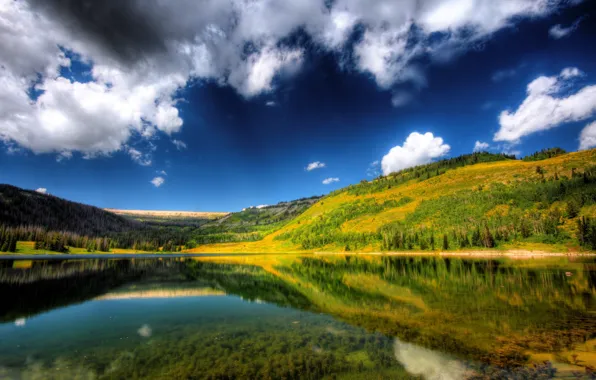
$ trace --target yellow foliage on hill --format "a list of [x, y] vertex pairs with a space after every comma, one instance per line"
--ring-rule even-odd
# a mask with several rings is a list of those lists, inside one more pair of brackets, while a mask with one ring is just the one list
[[[362, 195], [350, 195], [346, 189], [323, 198], [280, 229], [270, 234], [260, 241], [254, 242], [215, 244], [203, 245], [188, 252], [256, 252], [263, 253], [286, 252], [306, 252], [302, 248], [287, 241], [275, 240], [275, 237], [314, 222], [319, 217], [350, 203], [371, 199], [379, 203], [387, 201], [397, 201], [405, 197], [413, 199], [410, 203], [387, 209], [375, 214], [367, 214], [345, 222], [341, 227], [341, 232], [375, 232], [380, 227], [392, 221], [402, 220], [425, 200], [452, 195], [463, 190], [490, 191], [488, 185], [499, 183], [506, 185], [530, 181], [540, 181], [543, 177], [547, 180], [556, 176], [572, 178], [572, 172], [596, 164], [596, 149], [575, 152], [540, 161], [531, 161], [511, 160], [476, 164], [449, 170], [443, 174], [422, 181], [411, 180], [384, 191]], [[509, 205], [500, 205], [488, 212], [493, 215], [509, 213]], [[596, 206], [588, 206], [581, 209], [581, 215], [596, 216]], [[338, 249], [329, 246], [329, 250]]]

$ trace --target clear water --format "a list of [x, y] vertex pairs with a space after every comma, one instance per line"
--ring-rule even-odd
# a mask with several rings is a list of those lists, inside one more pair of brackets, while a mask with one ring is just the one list
[[422, 378], [426, 379], [568, 377], [590, 378], [596, 348], [595, 265], [589, 261], [540, 263], [424, 258], [297, 258], [278, 260], [252, 258], [246, 265], [224, 264], [177, 258], [118, 260], [80, 260], [0, 261], [0, 379], [120, 379], [143, 378], [168, 379], [268, 379], [317, 379]]

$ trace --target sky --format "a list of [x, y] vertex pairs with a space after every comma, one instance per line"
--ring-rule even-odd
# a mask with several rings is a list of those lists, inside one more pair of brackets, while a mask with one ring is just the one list
[[481, 150], [523, 156], [554, 145], [572, 151], [596, 147], [596, 12], [595, 2], [574, 0], [233, 0], [175, 1], [142, 0], [97, 2], [49, 0], [0, 0], [0, 183], [5, 183], [100, 207], [156, 210], [231, 211], [321, 194], [411, 166]]

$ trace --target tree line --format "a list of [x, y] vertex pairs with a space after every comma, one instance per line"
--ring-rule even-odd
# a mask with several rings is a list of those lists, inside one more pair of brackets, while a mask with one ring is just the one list
[[[385, 176], [381, 175], [371, 182], [362, 180], [359, 184], [347, 186], [347, 191], [350, 195], [362, 195], [385, 191], [393, 187], [411, 180], [425, 180], [445, 173], [446, 171], [469, 165], [473, 165], [478, 163], [491, 162], [510, 160], [516, 160], [515, 156], [501, 153], [496, 154], [485, 152], [475, 152], [475, 153], [463, 155], [423, 165], [416, 166], [398, 171]], [[346, 189], [341, 189], [329, 194], [332, 195], [346, 190]]]

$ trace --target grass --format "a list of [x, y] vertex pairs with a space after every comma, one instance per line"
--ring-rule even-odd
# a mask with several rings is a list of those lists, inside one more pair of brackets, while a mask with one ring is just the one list
[[[17, 241], [17, 248], [16, 252], [0, 252], [0, 255], [11, 255], [15, 254], [32, 255], [63, 254], [65, 253], [61, 252], [57, 252], [45, 250], [35, 250], [35, 241]], [[151, 252], [131, 249], [113, 248], [108, 252], [99, 252], [101, 251], [88, 252], [86, 248], [69, 247], [68, 246], [69, 250], [68, 254], [132, 254], [141, 253], [145, 254], [150, 253], [177, 253], [175, 252]]]
[[[556, 176], [571, 178], [574, 171], [581, 171], [596, 162], [596, 149], [575, 152], [536, 162], [510, 160], [477, 164], [456, 168], [425, 180], [414, 179], [381, 191], [356, 195], [354, 190], [358, 185], [338, 191], [320, 200], [300, 215], [259, 241], [253, 242], [202, 245], [187, 252], [222, 252], [229, 253], [252, 252], [272, 253], [330, 251], [344, 251], [345, 243], [329, 243], [308, 249], [291, 238], [301, 231], [312, 229], [316, 223], [326, 222], [333, 216], [340, 214], [353, 204], [394, 205], [389, 207], [372, 207], [342, 221], [340, 226], [324, 230], [324, 234], [335, 233], [340, 236], [350, 233], [374, 234], [387, 224], [406, 221], [417, 228], [442, 228], [465, 219], [470, 209], [462, 206], [454, 210], [453, 206], [470, 199], [478, 205], [474, 212], [481, 212], [477, 219], [486, 218], [510, 217], [510, 213], [526, 210], [537, 210], [546, 218], [546, 212], [539, 203], [525, 204], [523, 208], [509, 204], [496, 204], [483, 212], [482, 202], [491, 197], [500, 184], [500, 192], [508, 192], [515, 195], [518, 187], [539, 185], [543, 180], [550, 181]], [[536, 250], [548, 252], [576, 252], [580, 250], [579, 245], [573, 241], [576, 226], [574, 220], [567, 220], [559, 228], [569, 239], [561, 238], [557, 241], [534, 239], [511, 241], [498, 246], [498, 250]], [[381, 243], [377, 242], [351, 247], [353, 251], [368, 252], [381, 250]], [[596, 205], [588, 204], [580, 209], [580, 215], [596, 217]], [[407, 196], [411, 201], [404, 204], [399, 201]], [[543, 174], [539, 174], [535, 168], [539, 165]], [[562, 202], [554, 207], [565, 207]]]

